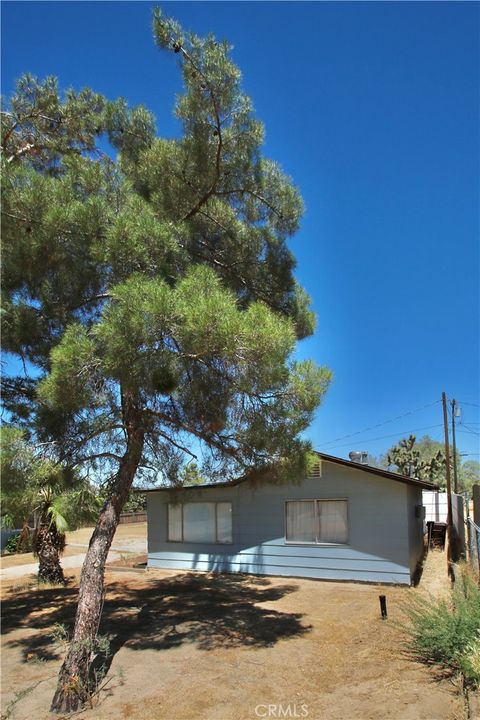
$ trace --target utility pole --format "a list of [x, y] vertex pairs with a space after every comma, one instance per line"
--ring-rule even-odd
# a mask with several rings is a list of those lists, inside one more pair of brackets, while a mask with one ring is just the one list
[[448, 521], [450, 525], [452, 521], [451, 483], [450, 464], [449, 434], [448, 429], [447, 408], [446, 395], [443, 391], [442, 396], [443, 412], [444, 428], [445, 446], [446, 468], [447, 497], [448, 509]]
[[456, 442], [455, 431], [455, 422], [456, 402], [453, 398], [451, 402], [452, 416], [452, 438], [453, 460], [454, 488], [454, 491], [457, 495], [458, 491], [458, 485], [457, 462]]
[[449, 436], [448, 429], [447, 404], [445, 392], [442, 392], [443, 417], [444, 421], [445, 450], [446, 464], [447, 501], [448, 514], [447, 521], [448, 548], [447, 555], [447, 559], [448, 573], [450, 578], [454, 579], [452, 563], [452, 542], [453, 536], [452, 532], [453, 522], [452, 508], [451, 487], [450, 464]]

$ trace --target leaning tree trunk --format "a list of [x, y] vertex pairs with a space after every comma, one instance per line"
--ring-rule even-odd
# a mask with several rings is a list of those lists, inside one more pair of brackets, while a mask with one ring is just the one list
[[143, 450], [144, 436], [138, 416], [129, 426], [127, 450], [121, 461], [113, 489], [101, 511], [84, 561], [81, 574], [78, 603], [72, 640], [59, 674], [57, 689], [52, 701], [51, 712], [60, 713], [70, 713], [84, 706], [88, 701], [90, 694], [89, 672], [101, 617], [104, 595], [104, 575], [106, 560], [118, 523], [121, 510], [130, 490]]
[[60, 562], [60, 555], [63, 551], [65, 547], [65, 534], [60, 532], [57, 528], [54, 522], [49, 522], [47, 518], [42, 518], [39, 527], [35, 530], [33, 540], [33, 550], [39, 561], [39, 566], [38, 577], [43, 582], [65, 584], [65, 577]]

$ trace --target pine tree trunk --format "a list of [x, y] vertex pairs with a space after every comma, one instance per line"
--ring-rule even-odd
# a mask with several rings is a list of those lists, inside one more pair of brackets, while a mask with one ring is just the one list
[[69, 713], [81, 708], [88, 702], [90, 695], [89, 673], [102, 612], [104, 596], [104, 575], [106, 560], [118, 523], [121, 510], [130, 490], [143, 451], [144, 437], [139, 415], [130, 407], [127, 411], [130, 416], [127, 426], [128, 440], [127, 450], [121, 461], [114, 486], [101, 512], [91, 539], [82, 569], [77, 610], [73, 636], [66, 656], [60, 671], [57, 688], [52, 701], [51, 712], [60, 713]]
[[34, 533], [34, 551], [39, 560], [39, 568], [38, 575], [40, 580], [49, 583], [54, 583], [65, 584], [65, 577], [60, 562], [60, 554], [63, 550], [65, 545], [65, 535], [59, 532], [54, 523], [51, 524], [43, 521]]

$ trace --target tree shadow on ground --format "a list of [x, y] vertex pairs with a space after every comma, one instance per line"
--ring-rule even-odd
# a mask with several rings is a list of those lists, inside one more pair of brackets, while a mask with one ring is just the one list
[[[189, 643], [202, 650], [241, 647], [270, 647], [281, 639], [300, 637], [311, 630], [311, 626], [302, 624], [302, 614], [285, 612], [259, 606], [259, 603], [274, 602], [299, 588], [295, 584], [272, 585], [268, 579], [242, 575], [205, 574], [187, 573], [160, 580], [143, 577], [138, 587], [119, 582], [109, 583], [99, 633], [110, 637], [110, 651], [108, 655], [96, 655], [91, 672], [107, 672], [114, 656], [123, 645], [133, 650], [165, 650]], [[21, 648], [25, 662], [33, 655], [40, 660], [58, 659], [60, 654], [51, 637], [51, 629], [57, 622], [72, 629], [76, 606], [77, 588], [45, 588], [13, 594], [3, 601], [3, 635], [22, 628], [40, 631], [27, 637], [13, 638], [6, 644]]]

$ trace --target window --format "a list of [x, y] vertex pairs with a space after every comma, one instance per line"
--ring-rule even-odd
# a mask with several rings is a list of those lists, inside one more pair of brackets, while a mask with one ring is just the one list
[[347, 500], [314, 500], [286, 501], [286, 541], [302, 543], [334, 543], [342, 544], [348, 542]]
[[183, 540], [186, 542], [209, 542], [211, 543], [216, 541], [215, 515], [215, 503], [188, 503], [183, 505]]
[[168, 541], [177, 542], [232, 543], [232, 502], [196, 502], [194, 503], [174, 504], [168, 503]]
[[168, 504], [168, 539], [172, 541], [181, 541], [183, 536], [182, 525], [182, 505]]

